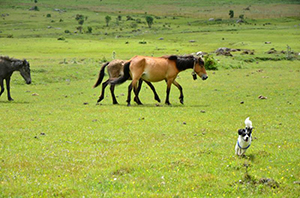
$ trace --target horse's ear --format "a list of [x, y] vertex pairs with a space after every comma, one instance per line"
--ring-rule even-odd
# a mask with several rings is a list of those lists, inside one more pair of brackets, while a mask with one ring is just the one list
[[200, 63], [204, 64], [203, 56], [198, 57], [198, 60], [197, 60], [200, 65]]
[[170, 60], [177, 60], [179, 58], [175, 55], [172, 55], [167, 58]]

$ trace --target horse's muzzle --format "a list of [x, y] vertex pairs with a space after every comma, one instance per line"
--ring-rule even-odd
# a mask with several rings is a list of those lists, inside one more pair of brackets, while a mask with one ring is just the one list
[[31, 84], [31, 80], [27, 80], [29, 81], [26, 81], [26, 84]]
[[205, 80], [209, 77], [207, 75], [202, 75], [202, 80]]

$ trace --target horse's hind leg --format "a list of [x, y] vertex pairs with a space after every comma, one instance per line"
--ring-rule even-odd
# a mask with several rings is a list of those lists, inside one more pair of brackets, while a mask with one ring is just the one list
[[101, 95], [97, 101], [97, 103], [98, 103], [104, 99], [104, 95], [106, 86], [109, 84], [109, 79], [103, 83], [102, 84], [102, 88]]
[[180, 98], [180, 103], [183, 104], [184, 100], [183, 90], [180, 84], [178, 83], [174, 80], [173, 83], [179, 90], [180, 91], [180, 95], [179, 100]]
[[135, 91], [135, 95], [134, 100], [138, 105], [142, 105], [142, 103], [139, 98], [138, 96], [141, 89], [141, 88], [143, 81], [144, 80], [140, 79], [139, 80], [138, 86], [136, 90], [133, 91]]
[[157, 100], [160, 104], [161, 101], [154, 87], [151, 82], [145, 81], [151, 89], [153, 91], [155, 100]]
[[118, 104], [118, 103], [115, 96], [114, 91], [115, 85], [110, 85], [110, 89], [113, 102], [113, 104]]

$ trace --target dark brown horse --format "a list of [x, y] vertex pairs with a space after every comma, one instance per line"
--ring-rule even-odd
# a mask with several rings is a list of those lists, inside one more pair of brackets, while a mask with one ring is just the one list
[[10, 83], [11, 75], [12, 75], [14, 71], [19, 71], [22, 77], [23, 77], [27, 84], [31, 84], [30, 66], [28, 62], [24, 59], [25, 60], [21, 60], [7, 57], [0, 56], [0, 84], [1, 88], [0, 95], [1, 96], [4, 91], [4, 79], [6, 80], [7, 96], [9, 101], [11, 101], [13, 100], [10, 94]]
[[[95, 85], [93, 86], [94, 88], [101, 84], [102, 81], [104, 77], [105, 72], [105, 68], [107, 68], [108, 76], [109, 74], [109, 79], [102, 83], [102, 89], [101, 94], [97, 102], [98, 103], [104, 99], [104, 97], [105, 89], [110, 82], [114, 80], [123, 75], [123, 69], [125, 62], [124, 60], [117, 60], [117, 59], [110, 62], [105, 63], [101, 68], [99, 74], [98, 79]], [[118, 104], [114, 92], [115, 85], [112, 85], [111, 83], [110, 88], [111, 94], [113, 102], [113, 104]], [[154, 93], [154, 97], [159, 103], [160, 101], [160, 99], [156, 92], [156, 91], [153, 85], [149, 82], [145, 81], [149, 86], [153, 92]], [[142, 84], [143, 80], [141, 79], [140, 78], [138, 89], [138, 91], [140, 91]]]
[[180, 101], [183, 105], [183, 95], [182, 88], [179, 83], [176, 82], [175, 79], [177, 77], [178, 73], [187, 69], [193, 69], [196, 74], [204, 80], [208, 78], [204, 65], [204, 61], [200, 58], [192, 56], [173, 56], [155, 57], [137, 56], [133, 57], [130, 61], [124, 65], [124, 75], [115, 80], [111, 82], [112, 85], [124, 83], [131, 75], [132, 81], [132, 87], [128, 89], [128, 105], [130, 105], [130, 98], [131, 90], [133, 87], [136, 98], [136, 102], [139, 104], [142, 104], [138, 98], [138, 94], [137, 83], [141, 79], [151, 82], [156, 82], [160, 81], [165, 80], [167, 84], [167, 93], [165, 103], [170, 106], [169, 97], [170, 90], [172, 82], [180, 91]]

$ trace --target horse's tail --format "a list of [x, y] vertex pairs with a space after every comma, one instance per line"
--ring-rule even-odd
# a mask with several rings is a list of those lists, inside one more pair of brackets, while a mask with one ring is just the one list
[[123, 83], [130, 78], [130, 69], [129, 67], [131, 62], [128, 62], [124, 64], [123, 73], [123, 75], [118, 78], [110, 83], [110, 84], [114, 85], [118, 84], [122, 84]]
[[108, 62], [104, 64], [101, 68], [99, 74], [98, 79], [94, 86], [92, 87], [95, 88], [100, 84], [101, 84], [102, 81], [104, 77], [105, 71], [106, 66], [111, 62]]

